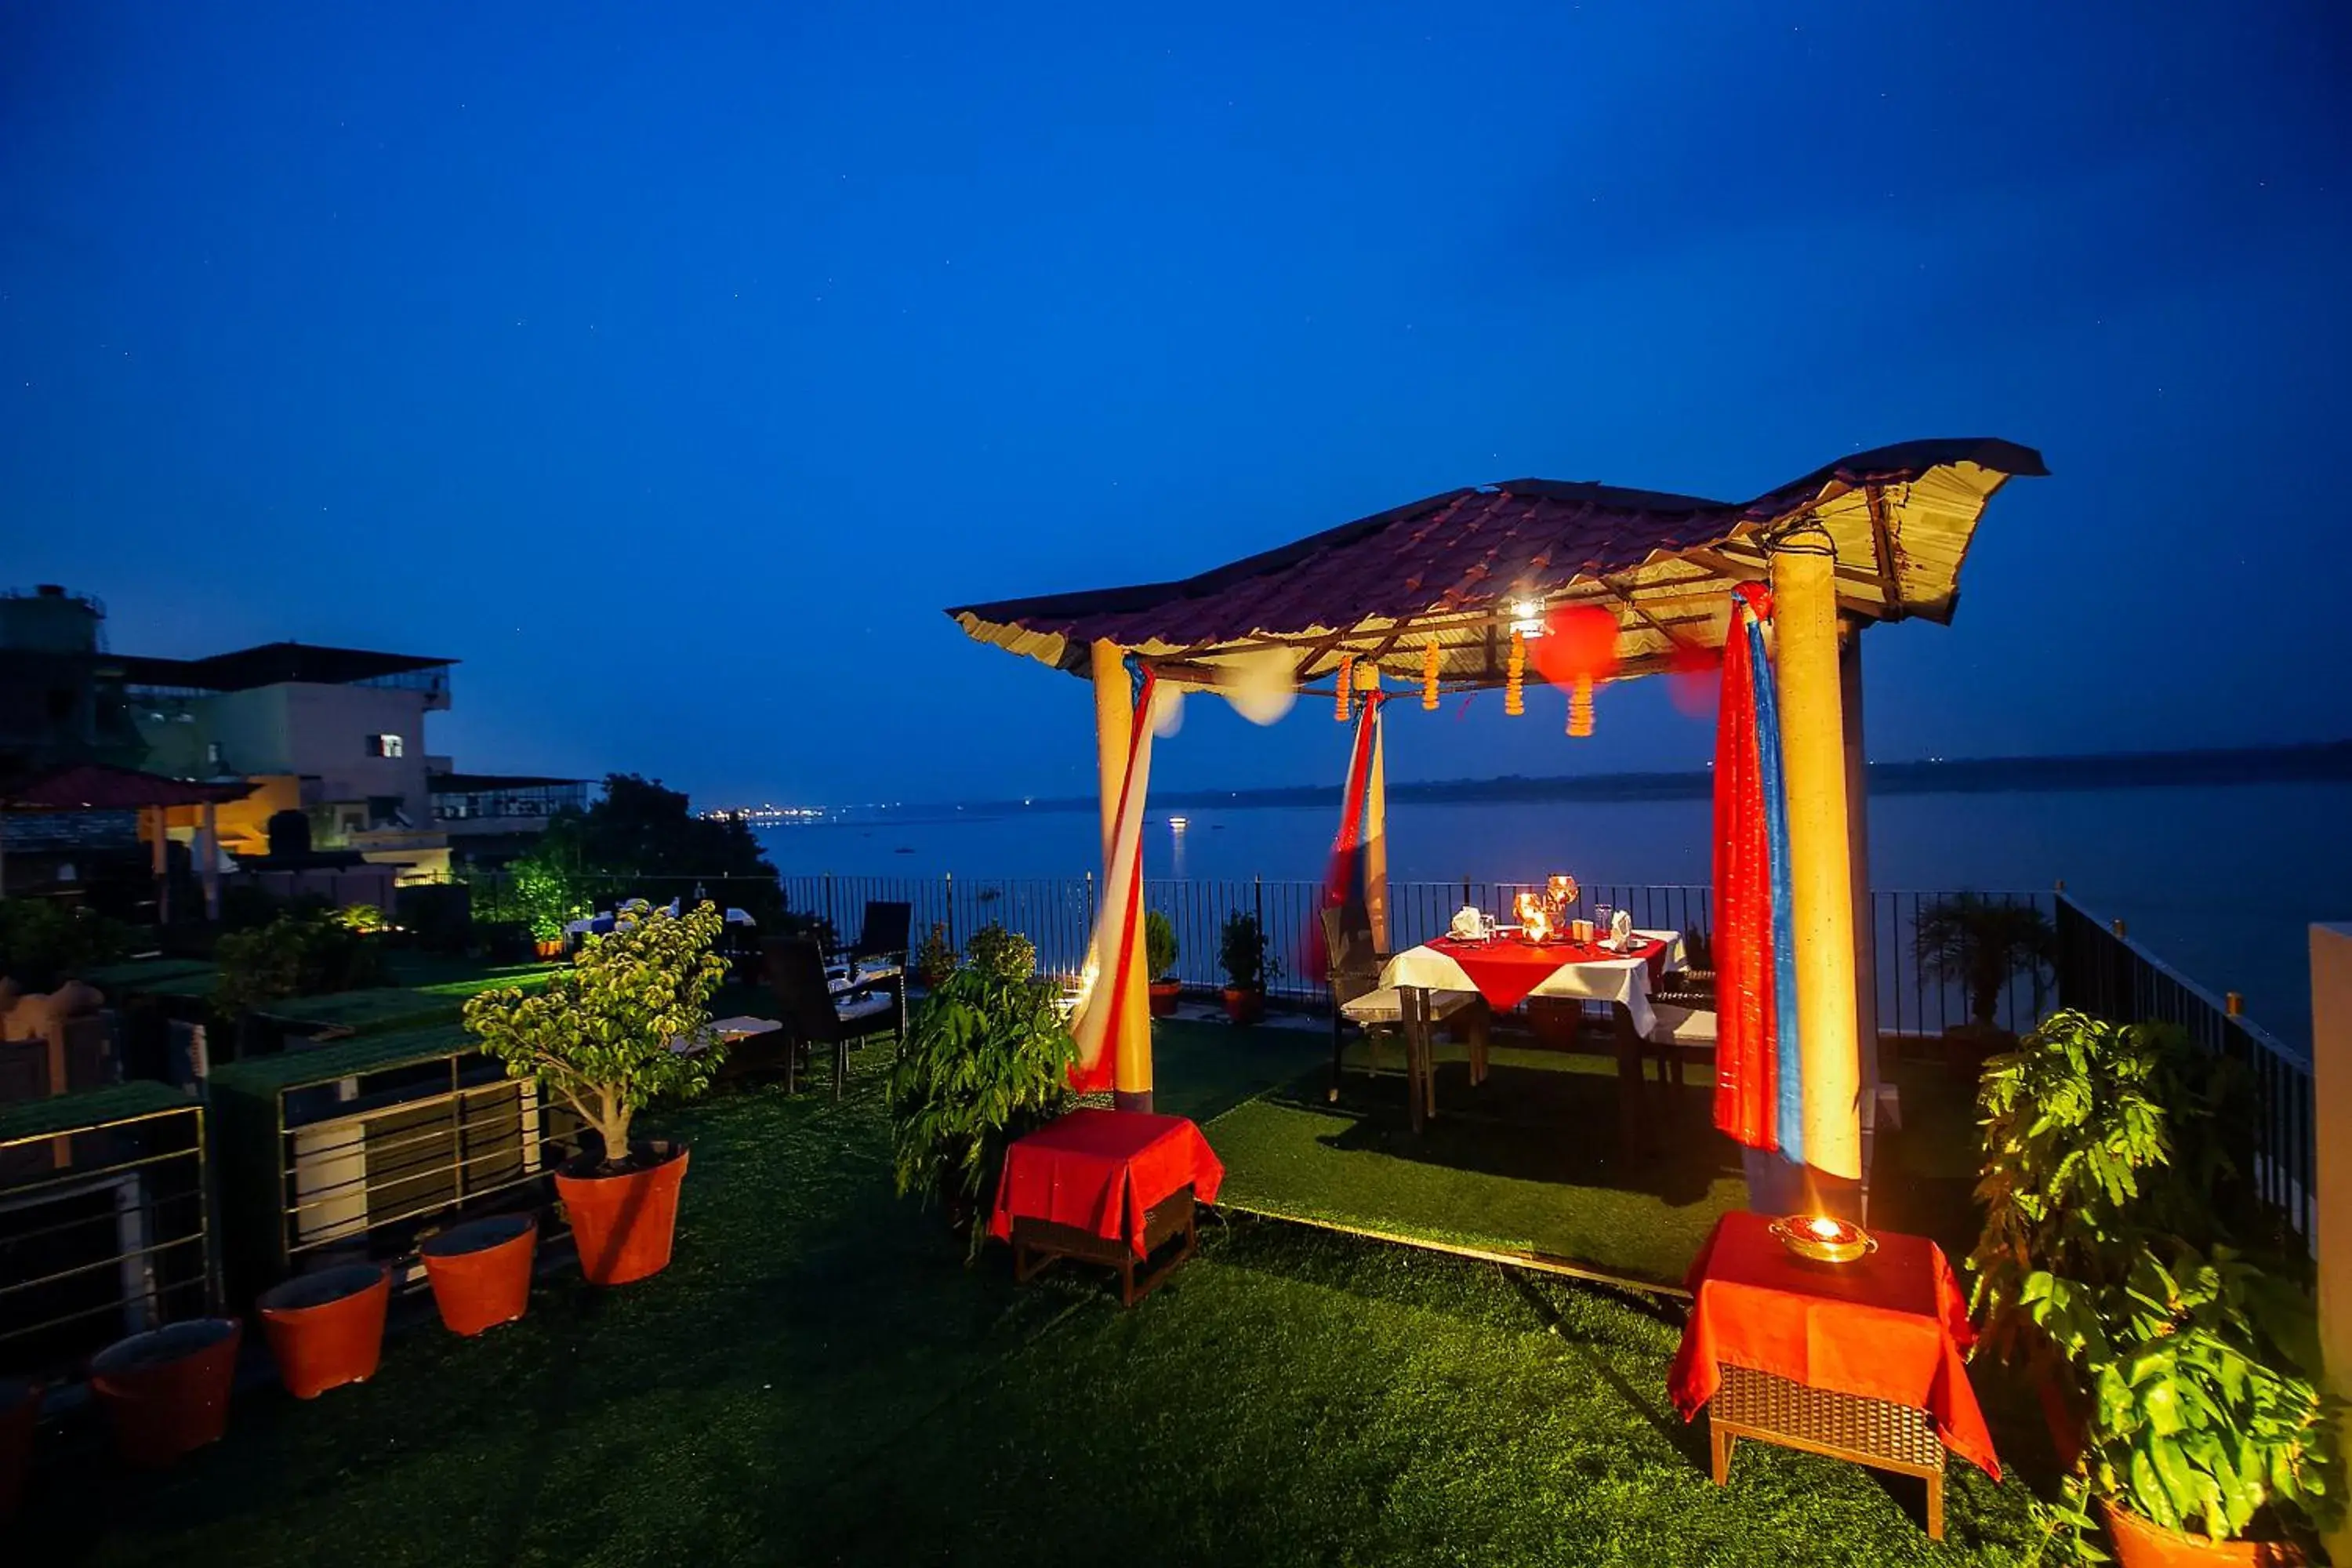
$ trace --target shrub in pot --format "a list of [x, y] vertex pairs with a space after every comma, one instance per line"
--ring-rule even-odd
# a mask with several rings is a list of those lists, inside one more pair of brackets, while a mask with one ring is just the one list
[[709, 1088], [724, 1056], [724, 1044], [706, 1037], [709, 1002], [724, 977], [726, 963], [711, 951], [723, 925], [719, 909], [707, 902], [678, 915], [650, 910], [608, 934], [587, 938], [571, 964], [533, 994], [510, 987], [478, 994], [466, 1004], [465, 1023], [511, 1077], [535, 1081], [541, 1093], [571, 1108], [593, 1131], [592, 1146], [555, 1173], [586, 1278], [600, 1286], [625, 1283], [656, 1273], [669, 1262], [678, 1194], [688, 1159], [683, 1145], [631, 1140], [634, 1116], [656, 1097], [692, 1098]]
[[1969, 1264], [1983, 1328], [1979, 1351], [2020, 1365], [2038, 1389], [2073, 1476], [2065, 1498], [2043, 1512], [2056, 1554], [2069, 1553], [2104, 1514], [2125, 1562], [2295, 1562], [2294, 1541], [2336, 1516], [2342, 1482], [2332, 1434], [2336, 1411], [2304, 1369], [2315, 1363], [2309, 1300], [2295, 1282], [2307, 1267], [2274, 1247], [2276, 1222], [2253, 1201], [2231, 1152], [2245, 1147], [2243, 1073], [2162, 1026], [2116, 1025], [2068, 1010], [1985, 1066], [1978, 1100], [1987, 1140], [1979, 1194], [1987, 1221]]
[[1026, 981], [1035, 976], [1036, 947], [1025, 935], [1009, 931], [999, 922], [992, 921], [974, 931], [966, 943], [965, 954], [971, 965], [983, 970], [1008, 982]]
[[1164, 913], [1153, 910], [1145, 916], [1144, 942], [1148, 973], [1150, 978], [1149, 989], [1150, 1014], [1156, 1017], [1171, 1016], [1176, 1012], [1182, 986], [1174, 974], [1179, 957], [1179, 946], [1172, 923]]
[[242, 1327], [235, 1319], [201, 1319], [181, 1322], [115, 1342], [91, 1360], [89, 1385], [94, 1395], [109, 1412], [118, 1454], [129, 1464], [150, 1469], [168, 1466], [188, 1452], [220, 1439], [225, 1431]]
[[390, 1274], [378, 1264], [353, 1264], [315, 1271], [287, 1280], [262, 1293], [256, 1304], [283, 1384], [295, 1398], [310, 1399], [333, 1387], [369, 1380], [379, 1367], [390, 1289]]
[[1271, 952], [1263, 929], [1255, 913], [1236, 910], [1226, 919], [1221, 935], [1221, 966], [1226, 978], [1222, 999], [1230, 1020], [1236, 1024], [1255, 1023], [1264, 1016], [1265, 987], [1278, 967]]
[[1964, 891], [1938, 899], [1920, 910], [1915, 922], [1914, 943], [1922, 973], [1930, 980], [1961, 986], [1969, 1004], [1969, 1023], [1947, 1032], [1955, 1050], [1970, 1052], [1973, 1058], [2007, 1046], [2013, 1038], [1996, 1023], [2000, 997], [2013, 977], [2034, 973], [2054, 962], [2056, 937], [2048, 918], [2034, 905]]
[[917, 979], [928, 990], [941, 985], [957, 968], [957, 953], [947, 935], [945, 923], [934, 923], [916, 952], [914, 965]]
[[976, 963], [957, 971], [925, 997], [910, 1019], [907, 1042], [889, 1071], [887, 1097], [892, 1129], [894, 1178], [898, 1193], [941, 1202], [952, 1226], [970, 1232], [970, 1249], [976, 1255], [985, 1228], [982, 1226], [1009, 1142], [1065, 1112], [1072, 1102], [1067, 1079], [1076, 1048], [1057, 1005], [1059, 987], [1033, 976], [1011, 976]]

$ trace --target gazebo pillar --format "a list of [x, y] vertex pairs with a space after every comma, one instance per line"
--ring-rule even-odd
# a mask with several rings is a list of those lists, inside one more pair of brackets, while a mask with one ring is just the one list
[[206, 921], [216, 924], [220, 918], [219, 854], [215, 803], [208, 799], [201, 805], [201, 820], [195, 837], [195, 842]]
[[1383, 726], [1375, 719], [1362, 826], [1363, 842], [1363, 868], [1369, 925], [1376, 952], [1386, 953], [1391, 951], [1390, 943], [1388, 861], [1385, 824], [1385, 782]]
[[1833, 551], [1826, 531], [1815, 526], [1786, 538], [1772, 551], [1770, 564], [1780, 724], [1786, 796], [1800, 1047], [1803, 1150], [1825, 1208], [1859, 1213], [1853, 1191], [1862, 1175], [1855, 913]]
[[[1120, 797], [1134, 740], [1134, 698], [1122, 647], [1114, 641], [1097, 640], [1090, 647], [1096, 713], [1105, 900], [1120, 896], [1111, 880]], [[1104, 1047], [1113, 1054], [1114, 1100], [1120, 1110], [1152, 1110], [1152, 1071], [1150, 1005], [1140, 921], [1129, 928], [1124, 952], [1098, 952], [1099, 982], [1124, 985], [1118, 1007], [1118, 1033]]]
[[1867, 784], [1862, 681], [1862, 636], [1868, 623], [1857, 617], [1841, 617], [1840, 670], [1845, 777], [1848, 801], [1848, 837], [1853, 905], [1857, 1038], [1860, 1060], [1862, 1152], [1865, 1202], [1881, 1103], [1874, 913], [1871, 885]]
[[155, 886], [157, 921], [159, 927], [168, 927], [171, 921], [170, 897], [168, 808], [158, 805], [148, 808], [145, 814], [151, 820], [152, 838], [151, 861]]

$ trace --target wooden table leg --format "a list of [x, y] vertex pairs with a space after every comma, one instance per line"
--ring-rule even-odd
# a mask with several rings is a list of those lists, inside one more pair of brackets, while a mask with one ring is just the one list
[[1645, 1096], [1645, 1075], [1642, 1065], [1641, 1042], [1634, 1030], [1628, 1011], [1621, 1005], [1612, 1007], [1613, 1033], [1617, 1057], [1621, 1152], [1630, 1158], [1643, 1146], [1644, 1120], [1642, 1114], [1642, 1102]]
[[1710, 1419], [1710, 1442], [1712, 1478], [1715, 1484], [1721, 1486], [1727, 1484], [1731, 1457], [1738, 1438]]
[[1472, 1003], [1469, 1026], [1472, 1085], [1480, 1086], [1486, 1081], [1488, 1068], [1490, 1010], [1483, 999]]

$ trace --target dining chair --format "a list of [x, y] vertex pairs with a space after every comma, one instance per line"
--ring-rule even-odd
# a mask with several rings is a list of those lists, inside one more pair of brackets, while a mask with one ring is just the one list
[[911, 905], [903, 901], [867, 901], [864, 907], [860, 931], [855, 940], [835, 949], [833, 957], [848, 961], [853, 969], [866, 960], [905, 968], [910, 952]]
[[1474, 992], [1426, 991], [1425, 1018], [1407, 1019], [1406, 994], [1399, 988], [1379, 984], [1385, 959], [1376, 949], [1368, 920], [1360, 925], [1348, 920], [1349, 909], [1335, 906], [1320, 911], [1327, 957], [1327, 979], [1332, 996], [1332, 1076], [1327, 1097], [1335, 1103], [1339, 1097], [1347, 1023], [1356, 1025], [1366, 1036], [1369, 1074], [1378, 1075], [1378, 1042], [1382, 1035], [1394, 1030], [1405, 1036], [1407, 1071], [1416, 1129], [1424, 1111], [1433, 1112], [1433, 1064], [1425, 1028], [1415, 1030], [1416, 1022], [1433, 1026], [1475, 1008], [1473, 1016], [1471, 1079], [1474, 1086], [1485, 1080], [1486, 1063], [1486, 1003]]
[[787, 1054], [787, 1092], [794, 1089], [792, 1063], [824, 1044], [833, 1047], [835, 1064], [833, 1089], [836, 1101], [844, 1097], [851, 1044], [877, 1035], [897, 1033], [900, 1008], [895, 987], [903, 984], [903, 975], [879, 985], [856, 986], [835, 994], [828, 984], [824, 952], [817, 942], [803, 939], [773, 939], [765, 944], [767, 978], [792, 1043]]

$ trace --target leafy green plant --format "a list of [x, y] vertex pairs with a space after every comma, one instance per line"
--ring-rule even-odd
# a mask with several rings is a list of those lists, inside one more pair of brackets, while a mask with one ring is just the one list
[[335, 919], [350, 930], [364, 934], [385, 931], [390, 923], [381, 907], [363, 903], [354, 903], [342, 907], [335, 912]]
[[908, 1038], [887, 1079], [897, 1192], [945, 1202], [957, 1224], [971, 1226], [971, 1249], [977, 1254], [982, 1228], [974, 1223], [984, 1209], [1008, 1142], [1062, 1113], [1069, 1106], [1068, 1070], [1076, 1048], [1055, 1004], [1059, 989], [1051, 983], [978, 963], [952, 973], [926, 996], [910, 1020]]
[[87, 970], [117, 960], [129, 949], [129, 928], [110, 918], [52, 899], [0, 899], [0, 977], [14, 979], [24, 993], [45, 992]]
[[1979, 1090], [1986, 1148], [1978, 1194], [1987, 1220], [1969, 1263], [1982, 1332], [1979, 1353], [2006, 1358], [2062, 1394], [2082, 1418], [2084, 1461], [2065, 1498], [2042, 1510], [2054, 1552], [2086, 1556], [2091, 1499], [2114, 1502], [2168, 1528], [2234, 1538], [2258, 1523], [2283, 1529], [2328, 1521], [2340, 1507], [2340, 1466], [2332, 1438], [2336, 1408], [2297, 1368], [2315, 1363], [2308, 1303], [2283, 1257], [2258, 1268], [2231, 1238], [2263, 1234], [2231, 1152], [2242, 1144], [2243, 1075], [2167, 1026], [2116, 1025], [2069, 1009], [1986, 1065]]
[[1024, 981], [1034, 976], [1037, 957], [1034, 943], [1024, 934], [1010, 931], [999, 922], [992, 921], [974, 931], [966, 943], [966, 954], [972, 966], [988, 971], [1007, 981]]
[[1179, 957], [1179, 946], [1173, 926], [1168, 916], [1157, 910], [1146, 913], [1144, 932], [1148, 975], [1154, 983], [1173, 979]]
[[2055, 961], [2055, 933], [2047, 918], [2032, 904], [1994, 900], [1970, 891], [1942, 898], [1920, 910], [1915, 926], [1915, 948], [1923, 973], [1932, 980], [1963, 986], [1974, 1026], [1982, 1031], [1994, 1031], [2000, 995], [2014, 975], [2035, 973]]
[[478, 994], [465, 1005], [465, 1023], [511, 1078], [531, 1080], [579, 1114], [600, 1136], [606, 1169], [627, 1159], [633, 1116], [657, 1097], [690, 1098], [706, 1090], [724, 1056], [724, 1046], [712, 1038], [692, 1052], [672, 1049], [672, 1041], [700, 1039], [710, 1018], [707, 1005], [725, 976], [725, 963], [711, 952], [724, 921], [717, 906], [708, 902], [675, 917], [656, 909], [604, 935], [585, 939], [571, 967], [556, 972], [543, 990], [528, 994], [513, 986]]
[[1220, 961], [1229, 986], [1239, 991], [1260, 991], [1279, 973], [1279, 964], [1272, 953], [1261, 924], [1254, 912], [1235, 911], [1229, 915], [1222, 928]]
[[211, 997], [214, 1009], [222, 1017], [230, 1019], [271, 1002], [297, 996], [316, 996], [385, 984], [389, 976], [381, 948], [373, 938], [344, 922], [334, 910], [321, 905], [291, 908], [264, 925], [222, 934], [215, 949], [219, 975]]
[[561, 941], [567, 924], [593, 911], [583, 880], [543, 845], [541, 851], [516, 860], [509, 868], [509, 898], [515, 911], [528, 923], [535, 940], [544, 942]]
[[947, 935], [945, 923], [934, 923], [918, 948], [914, 961], [917, 978], [929, 989], [937, 987], [954, 973], [958, 965], [958, 953]]

